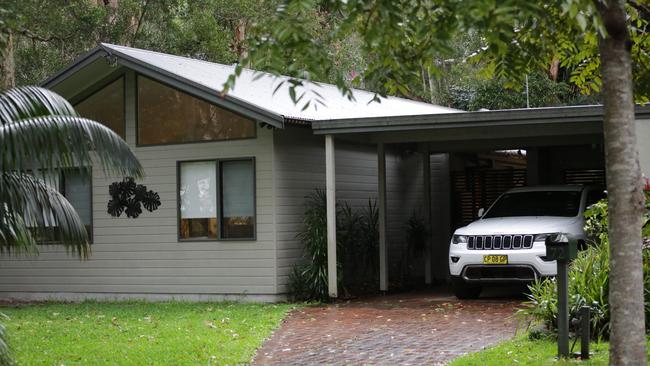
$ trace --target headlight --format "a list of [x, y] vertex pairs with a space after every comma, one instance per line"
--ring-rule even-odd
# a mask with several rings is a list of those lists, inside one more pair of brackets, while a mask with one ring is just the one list
[[547, 237], [555, 235], [557, 233], [546, 233], [544, 234], [538, 234], [534, 236], [534, 242], [538, 242], [540, 241], [544, 242], [545, 241]]
[[454, 244], [463, 244], [467, 243], [468, 239], [468, 237], [464, 235], [453, 235], [452, 242]]

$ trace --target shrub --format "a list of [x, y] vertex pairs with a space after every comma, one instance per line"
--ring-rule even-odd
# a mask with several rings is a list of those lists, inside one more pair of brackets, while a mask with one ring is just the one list
[[[580, 252], [577, 259], [572, 262], [569, 272], [569, 306], [570, 318], [577, 318], [580, 308], [586, 305], [592, 308], [592, 335], [596, 338], [606, 338], [609, 332], [609, 312], [608, 297], [609, 283], [608, 279], [609, 273], [609, 247], [607, 243], [596, 246], [590, 246], [585, 250]], [[521, 312], [525, 315], [531, 315], [534, 319], [544, 322], [550, 329], [557, 329], [557, 288], [555, 278], [536, 282], [529, 287], [530, 291], [528, 307]]]
[[378, 220], [379, 216], [377, 207], [374, 201], [368, 200], [367, 205], [358, 209], [353, 209], [346, 203], [342, 204], [342, 211], [339, 215], [339, 227], [336, 232], [343, 260], [344, 273], [343, 284], [347, 290], [364, 290], [368, 288], [376, 288], [378, 283], [378, 247], [379, 241]]
[[303, 244], [304, 248], [303, 256], [305, 263], [294, 268], [290, 274], [289, 279], [289, 288], [295, 300], [308, 300], [325, 301], [329, 300], [328, 285], [327, 262], [327, 231], [326, 208], [326, 195], [323, 190], [317, 189], [307, 197], [307, 209], [304, 215], [303, 222], [303, 229], [297, 236]]
[[425, 221], [416, 214], [414, 211], [409, 218], [406, 225], [406, 233], [407, 235], [406, 240], [408, 252], [413, 256], [418, 256], [424, 251], [429, 234]]
[[[583, 251], [579, 252], [578, 257], [571, 263], [569, 271], [569, 304], [570, 318], [577, 318], [579, 310], [582, 306], [590, 306], [592, 318], [592, 338], [609, 338], [610, 315], [608, 299], [609, 293], [609, 245], [607, 227], [607, 201], [603, 200], [588, 208], [585, 214], [586, 221], [585, 230], [590, 240], [590, 245]], [[530, 292], [526, 308], [520, 311], [520, 315], [542, 322], [552, 329], [557, 328], [557, 289], [555, 279], [547, 279], [535, 283], [529, 286]], [[650, 251], [645, 247], [643, 253], [645, 308], [646, 318], [650, 320]], [[644, 237], [648, 232], [647, 216], [644, 228]], [[646, 321], [647, 331], [650, 325]]]
[[413, 268], [414, 258], [424, 258], [423, 253], [425, 249], [429, 234], [426, 223], [414, 210], [407, 220], [405, 227], [406, 236], [405, 240], [406, 248], [402, 253], [401, 264], [400, 263], [401, 286], [405, 287], [411, 284]]
[[[355, 209], [346, 202], [337, 203], [337, 278], [339, 287], [345, 289], [346, 285], [350, 285], [367, 281], [376, 282], [378, 262], [378, 211], [375, 203], [369, 199], [367, 206], [360, 209]], [[289, 293], [294, 300], [303, 301], [328, 301], [327, 240], [326, 195], [323, 190], [317, 189], [306, 197], [307, 207], [303, 220], [303, 228], [297, 236], [303, 244], [303, 257], [302, 263], [294, 267], [289, 275]], [[348, 281], [344, 281], [343, 262], [351, 269]]]

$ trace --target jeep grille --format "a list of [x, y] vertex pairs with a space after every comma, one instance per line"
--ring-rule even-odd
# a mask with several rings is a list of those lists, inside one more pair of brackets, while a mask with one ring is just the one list
[[514, 234], [512, 235], [476, 235], [468, 236], [467, 248], [470, 250], [499, 250], [503, 249], [507, 250], [518, 249], [530, 249], [533, 245], [533, 235], [522, 235]]

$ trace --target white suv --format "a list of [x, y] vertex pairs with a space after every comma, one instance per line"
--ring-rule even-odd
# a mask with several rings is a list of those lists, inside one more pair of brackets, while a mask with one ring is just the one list
[[530, 282], [541, 277], [556, 275], [556, 262], [546, 259], [545, 239], [548, 235], [559, 232], [568, 234], [578, 239], [579, 246], [584, 246], [585, 240], [583, 210], [604, 196], [603, 190], [595, 187], [565, 185], [567, 186], [546, 186], [512, 189], [501, 195], [484, 214], [479, 210], [480, 219], [456, 230], [451, 240], [449, 254], [449, 269], [455, 293], [458, 298], [474, 298], [479, 297], [483, 284]]

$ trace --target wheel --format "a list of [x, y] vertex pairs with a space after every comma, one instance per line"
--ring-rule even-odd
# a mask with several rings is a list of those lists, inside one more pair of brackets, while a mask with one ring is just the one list
[[463, 299], [476, 299], [479, 297], [482, 290], [482, 286], [472, 285], [467, 284], [459, 279], [457, 280], [453, 280], [452, 284], [454, 293], [457, 298], [462, 300]]

